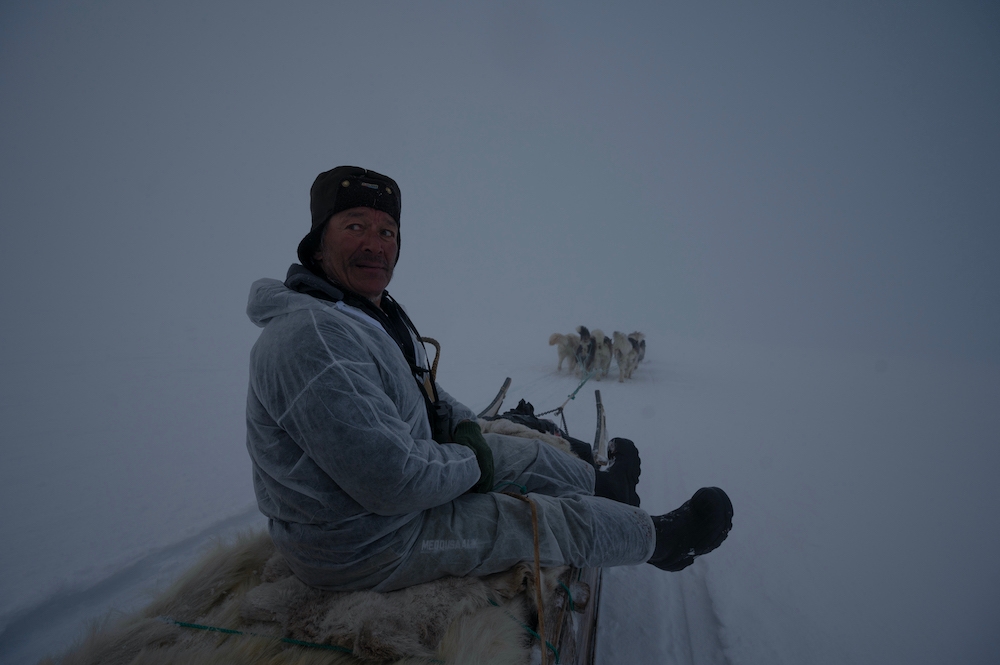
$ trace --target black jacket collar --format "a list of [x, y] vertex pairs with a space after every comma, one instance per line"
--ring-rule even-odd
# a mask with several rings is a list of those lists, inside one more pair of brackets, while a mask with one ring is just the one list
[[300, 264], [292, 264], [288, 270], [284, 285], [292, 290], [324, 300], [331, 302], [341, 301], [345, 299], [345, 293], [339, 289], [330, 281], [317, 275]]

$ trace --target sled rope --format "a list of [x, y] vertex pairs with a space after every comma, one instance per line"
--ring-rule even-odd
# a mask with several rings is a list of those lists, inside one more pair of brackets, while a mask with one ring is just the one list
[[436, 352], [434, 360], [430, 370], [430, 379], [432, 384], [436, 381], [436, 377], [438, 364], [441, 354], [441, 347], [439, 342], [432, 338], [428, 337], [420, 337], [419, 341], [423, 343], [428, 343], [435, 347]]
[[162, 622], [172, 624], [180, 627], [234, 635], [258, 637], [280, 641], [281, 642], [304, 647], [331, 650], [353, 655], [353, 650], [341, 646], [315, 643], [292, 639], [293, 638], [278, 638], [274, 636], [245, 631], [238, 630], [187, 622], [178, 621], [170, 617], [158, 617]]
[[568, 606], [571, 612], [575, 612], [575, 606], [573, 597], [569, 587], [564, 584], [561, 580], [558, 585], [565, 591], [569, 604]]
[[559, 585], [564, 591], [568, 599], [568, 603], [562, 606], [561, 610], [560, 610], [555, 639], [556, 644], [560, 644], [562, 640], [562, 631], [566, 623], [565, 619], [567, 611], [574, 612], [575, 608], [574, 601], [570, 589], [560, 579]]
[[[540, 565], [540, 552], [537, 508], [535, 502], [526, 494], [515, 494], [511, 492], [508, 495], [529, 504], [531, 515], [533, 538], [535, 591], [538, 616], [538, 638], [541, 645], [548, 645], [545, 639], [544, 608], [542, 589], [542, 579]], [[547, 665], [546, 650], [543, 646], [541, 652], [541, 665]]]
[[582, 381], [560, 406], [554, 409], [537, 414], [535, 414], [539, 417], [549, 414], [554, 413], [560, 416], [563, 427], [563, 431], [569, 434], [564, 414], [564, 408], [572, 399], [573, 401], [579, 391], [596, 372], [591, 372], [589, 371], [584, 373]]
[[[279, 641], [285, 643], [303, 647], [330, 650], [353, 655], [353, 651], [345, 647], [297, 640], [290, 638], [282, 638], [251, 632], [179, 621], [169, 617], [157, 617], [160, 621], [180, 627], [234, 635], [257, 637]], [[430, 663], [442, 663], [444, 662], [431, 658]]]

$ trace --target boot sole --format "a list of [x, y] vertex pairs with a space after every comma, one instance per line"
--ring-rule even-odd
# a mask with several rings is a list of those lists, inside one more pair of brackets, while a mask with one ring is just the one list
[[702, 541], [702, 546], [694, 550], [694, 556], [703, 555], [717, 548], [728, 537], [728, 533], [732, 528], [732, 520], [734, 512], [732, 503], [727, 494], [721, 489], [717, 487], [700, 488], [691, 499], [692, 510], [706, 523], [711, 524], [712, 528]]
[[732, 527], [733, 507], [728, 495], [718, 487], [709, 487], [698, 490], [689, 501], [690, 510], [705, 524], [710, 525], [710, 529], [698, 539], [699, 547], [693, 548], [686, 554], [672, 560], [649, 561], [652, 565], [669, 572], [677, 572], [693, 564], [696, 557], [706, 554], [717, 548], [727, 537]]

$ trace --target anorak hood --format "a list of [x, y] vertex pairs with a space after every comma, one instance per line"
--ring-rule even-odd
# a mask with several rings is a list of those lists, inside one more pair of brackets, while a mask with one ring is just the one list
[[251, 321], [259, 327], [263, 327], [275, 317], [304, 309], [325, 309], [331, 302], [344, 299], [344, 294], [326, 280], [319, 277], [300, 264], [293, 264], [289, 269], [285, 282], [267, 278], [255, 281], [251, 287], [247, 308], [247, 314]]

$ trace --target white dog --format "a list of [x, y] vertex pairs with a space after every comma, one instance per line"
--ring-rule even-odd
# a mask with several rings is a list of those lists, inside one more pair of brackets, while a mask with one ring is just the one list
[[614, 356], [617, 362], [619, 369], [619, 382], [623, 382], [626, 378], [630, 379], [639, 361], [639, 352], [640, 350], [639, 341], [632, 337], [618, 331], [613, 332], [613, 346]]
[[576, 352], [577, 348], [580, 344], [580, 336], [573, 333], [567, 334], [553, 333], [549, 339], [549, 346], [557, 345], [558, 354], [558, 362], [557, 371], [560, 371], [564, 360], [568, 360], [568, 368], [571, 372], [575, 370], [577, 365]]
[[597, 380], [607, 376], [613, 354], [611, 339], [605, 336], [601, 329], [590, 330], [583, 325], [576, 327], [580, 337], [580, 342], [576, 348], [577, 376], [581, 377], [585, 374], [589, 373]]

